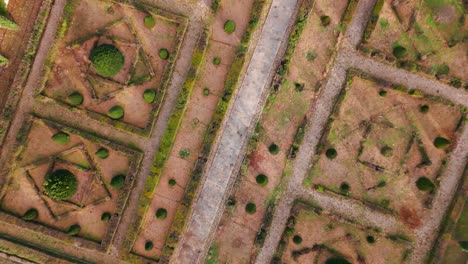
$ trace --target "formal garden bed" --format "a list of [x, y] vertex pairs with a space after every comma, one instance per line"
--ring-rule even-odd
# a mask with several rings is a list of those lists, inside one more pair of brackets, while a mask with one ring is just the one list
[[19, 135], [14, 162], [11, 173], [5, 177], [1, 195], [1, 210], [0, 217], [2, 221], [11, 222], [62, 240], [81, 244], [92, 249], [105, 250], [112, 242], [113, 235], [117, 228], [136, 174], [141, 158], [141, 154], [134, 150], [80, 131], [43, 119], [32, 116], [27, 118]]
[[400, 234], [386, 234], [377, 229], [367, 227], [340, 217], [320, 208], [301, 202], [297, 202], [293, 208], [274, 257], [272, 263], [322, 263], [331, 264], [338, 263], [342, 264], [353, 263], [403, 263], [410, 252], [410, 244], [400, 238]]
[[361, 50], [373, 57], [383, 60], [397, 66], [411, 71], [420, 72], [445, 82], [457, 88], [467, 88], [467, 70], [465, 66], [467, 61], [466, 53], [467, 45], [465, 40], [467, 31], [465, 19], [466, 3], [460, 0], [454, 1], [442, 0], [438, 1], [430, 0], [421, 1], [417, 0], [404, 1], [388, 0], [378, 0], [366, 30]]
[[322, 0], [317, 1], [303, 1], [300, 6], [296, 21], [291, 33], [288, 47], [275, 76], [271, 92], [261, 118], [248, 147], [248, 151], [232, 194], [228, 201], [208, 257], [209, 263], [226, 262], [248, 262], [254, 260], [258, 251], [262, 244], [268, 230], [277, 196], [280, 194], [285, 185], [283, 176], [289, 175], [289, 167], [291, 160], [295, 158], [301, 144], [304, 131], [306, 114], [314, 100], [316, 94], [327, 71], [327, 66], [333, 58], [338, 38], [347, 22], [349, 12], [352, 12], [355, 2], [345, 0], [332, 3]]
[[57, 33], [55, 47], [50, 51], [42, 84], [37, 91], [38, 99], [50, 103], [57, 103], [67, 108], [84, 112], [93, 118], [121, 129], [145, 136], [149, 136], [161, 106], [172, 72], [173, 65], [178, 55], [178, 51], [187, 26], [187, 19], [148, 6], [139, 4], [134, 6], [118, 2], [89, 0], [81, 1], [72, 0], [67, 3], [62, 24]]
[[438, 188], [438, 184], [446, 166], [447, 159], [456, 143], [459, 130], [463, 121], [465, 109], [439, 98], [423, 95], [420, 91], [407, 89], [374, 79], [351, 69], [348, 74], [347, 83], [330, 117], [329, 125], [321, 140], [310, 173], [305, 182], [305, 186], [323, 192], [330, 192], [360, 200], [375, 208], [397, 216], [409, 228], [414, 229], [420, 226], [430, 209], [433, 197]]

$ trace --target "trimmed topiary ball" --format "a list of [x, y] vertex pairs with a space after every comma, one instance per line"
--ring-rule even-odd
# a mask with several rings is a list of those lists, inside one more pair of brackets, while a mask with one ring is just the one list
[[112, 215], [108, 212], [106, 212], [102, 214], [101, 219], [102, 222], [108, 222], [110, 220], [111, 216]]
[[55, 134], [51, 137], [51, 140], [60, 145], [66, 145], [70, 140], [70, 135], [64, 132], [59, 132]]
[[278, 154], [280, 150], [278, 145], [277, 145], [274, 143], [272, 143], [269, 147], [268, 149], [271, 154], [276, 155]]
[[416, 185], [419, 190], [424, 191], [430, 191], [434, 189], [435, 187], [434, 183], [429, 179], [426, 177], [421, 177], [416, 181]]
[[67, 170], [63, 169], [59, 169], [46, 176], [43, 186], [45, 192], [51, 199], [59, 201], [67, 200], [74, 196], [77, 190], [78, 182], [74, 174]]
[[162, 220], [166, 219], [167, 215], [167, 210], [164, 208], [160, 208], [156, 211], [155, 216], [158, 218], [156, 219]]
[[70, 227], [67, 232], [68, 235], [73, 236], [77, 235], [80, 231], [81, 229], [80, 225], [76, 224], [71, 226]]
[[119, 174], [119, 175], [113, 177], [111, 180], [110, 184], [113, 189], [118, 190], [122, 189], [124, 187], [125, 181], [125, 176], [123, 174]]
[[267, 176], [263, 174], [259, 174], [256, 178], [256, 182], [261, 186], [266, 186], [268, 183], [268, 178]]
[[325, 27], [329, 25], [330, 25], [331, 21], [331, 18], [328, 16], [325, 15], [320, 17], [321, 25]]
[[393, 154], [393, 150], [392, 148], [388, 146], [385, 146], [381, 148], [381, 154], [385, 157], [391, 157]]
[[72, 92], [67, 98], [69, 103], [75, 106], [81, 105], [83, 102], [83, 96], [78, 92]]
[[164, 60], [167, 60], [169, 57], [169, 51], [167, 49], [163, 48], [159, 50], [159, 57]]
[[293, 240], [294, 243], [298, 245], [299, 244], [301, 244], [303, 240], [301, 236], [297, 235], [295, 235], [292, 240]]
[[236, 25], [234, 21], [232, 20], [227, 20], [224, 25], [224, 31], [229, 34], [232, 34], [236, 29]]
[[149, 251], [153, 249], [154, 245], [153, 246], [153, 242], [149, 241], [146, 241], [145, 244], [145, 251]]
[[95, 154], [98, 158], [103, 159], [104, 159], [108, 158], [109, 154], [109, 151], [105, 148], [101, 147], [100, 149], [95, 152]]
[[113, 119], [119, 119], [123, 117], [125, 113], [123, 108], [120, 106], [113, 106], [108, 112], [108, 116], [112, 118]]
[[118, 73], [123, 66], [125, 60], [123, 55], [118, 48], [112, 45], [108, 44], [103, 44], [96, 47], [91, 51], [89, 59], [90, 59], [96, 72], [100, 75], [104, 77], [112, 77]]
[[256, 211], [256, 204], [251, 202], [247, 203], [247, 204], [245, 208], [245, 211], [249, 214], [254, 214]]
[[327, 149], [327, 150], [325, 154], [328, 159], [332, 160], [336, 158], [337, 156], [337, 152], [334, 148], [331, 148]]
[[145, 27], [147, 27], [149, 29], [155, 28], [154, 27], [156, 23], [156, 22], [153, 16], [149, 15], [144, 18], [144, 23]]
[[212, 61], [214, 65], [219, 65], [221, 63], [221, 59], [218, 57], [213, 58], [213, 61]]
[[28, 210], [22, 217], [23, 220], [27, 221], [31, 221], [36, 220], [39, 214], [37, 210], [38, 209], [32, 208]]
[[143, 96], [144, 100], [146, 103], [150, 103], [154, 102], [154, 101], [156, 97], [156, 91], [153, 89], [148, 89], [144, 91]]
[[449, 140], [443, 137], [437, 137], [434, 141], [434, 146], [439, 149], [444, 149], [448, 147], [451, 143]]
[[393, 49], [393, 54], [396, 58], [400, 59], [406, 57], [407, 55], [407, 49], [405, 47], [401, 46], [395, 46]]

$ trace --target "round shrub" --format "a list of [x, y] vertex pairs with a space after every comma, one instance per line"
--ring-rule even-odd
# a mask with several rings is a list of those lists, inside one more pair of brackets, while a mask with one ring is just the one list
[[160, 208], [156, 210], [155, 216], [158, 218], [156, 219], [163, 220], [167, 217], [167, 210], [163, 208]]
[[336, 158], [337, 156], [337, 152], [334, 148], [331, 148], [327, 149], [327, 150], [325, 154], [328, 159], [332, 160]]
[[37, 210], [38, 209], [32, 208], [28, 210], [22, 217], [22, 219], [28, 221], [32, 221], [36, 219], [37, 219], [37, 218], [39, 214]]
[[443, 137], [437, 137], [434, 141], [434, 146], [439, 149], [443, 149], [449, 146], [452, 143], [449, 140]]
[[371, 244], [375, 243], [375, 237], [371, 235], [367, 235], [369, 236], [366, 236], [366, 241]]
[[174, 186], [176, 185], [176, 180], [174, 179], [170, 179], [168, 182], [169, 186], [173, 187]]
[[405, 47], [401, 46], [395, 46], [393, 49], [393, 54], [395, 57], [400, 59], [406, 57], [407, 53], [407, 49]]
[[325, 16], [321, 16], [320, 19], [322, 26], [326, 27], [327, 26], [331, 23], [331, 18], [329, 16], [323, 15]]
[[124, 109], [120, 106], [113, 106], [108, 112], [108, 116], [112, 118], [113, 119], [119, 119], [123, 117], [125, 112], [124, 113]]
[[263, 174], [259, 174], [256, 178], [256, 182], [261, 186], [266, 186], [268, 183], [268, 178], [267, 176]]
[[293, 240], [294, 243], [298, 245], [299, 244], [301, 244], [303, 240], [301, 236], [297, 235], [295, 235], [292, 240]]
[[109, 151], [105, 148], [101, 147], [100, 149], [95, 152], [95, 154], [98, 158], [102, 159], [106, 159], [109, 155]]
[[145, 246], [145, 251], [148, 251], [152, 250], [154, 245], [153, 244], [151, 241], [146, 241]]
[[100, 75], [104, 77], [111, 77], [117, 74], [123, 66], [125, 60], [123, 55], [118, 48], [112, 45], [108, 44], [104, 44], [94, 48], [91, 52], [89, 58], [91, 61], [96, 72]]
[[156, 96], [156, 91], [153, 89], [149, 89], [145, 90], [143, 94], [143, 98], [146, 103], [151, 103], [155, 100]]
[[343, 258], [339, 257], [334, 257], [327, 259], [325, 263], [326, 264], [351, 264], [350, 262]]
[[434, 183], [429, 179], [426, 177], [421, 177], [416, 181], [416, 185], [419, 190], [424, 191], [430, 191], [434, 189], [435, 187]]
[[276, 155], [278, 154], [280, 150], [278, 145], [277, 145], [274, 143], [272, 143], [269, 147], [268, 149], [271, 154]]
[[343, 182], [340, 186], [340, 191], [344, 193], [348, 193], [350, 189], [350, 187], [348, 183], [347, 182]]
[[245, 211], [249, 214], [254, 214], [256, 211], [256, 204], [251, 202], [250, 202], [248, 203], [247, 203], [245, 207]]
[[111, 180], [110, 184], [113, 189], [118, 190], [122, 189], [124, 186], [125, 180], [125, 176], [123, 174], [119, 174], [119, 175], [113, 177]]
[[388, 96], [387, 95], [387, 91], [383, 90], [380, 90], [379, 92], [379, 96], [384, 97]]
[[388, 146], [385, 146], [381, 148], [381, 154], [385, 157], [391, 157], [393, 154], [393, 150], [392, 148]]
[[163, 48], [159, 50], [159, 57], [164, 60], [167, 60], [169, 57], [169, 51], [167, 49]]
[[219, 65], [221, 63], [221, 59], [219, 57], [215, 57], [215, 59], [214, 57], [212, 61], [214, 65]]
[[429, 110], [429, 106], [427, 105], [421, 105], [420, 108], [420, 112], [423, 113], [427, 113]]
[[205, 87], [203, 91], [203, 95], [206, 96], [210, 95], [210, 91], [209, 88]]
[[74, 174], [67, 170], [63, 169], [59, 169], [46, 176], [43, 186], [45, 192], [51, 199], [59, 201], [67, 200], [71, 198], [76, 192], [78, 183], [76, 178]]
[[77, 235], [80, 231], [81, 229], [80, 225], [76, 224], [71, 226], [70, 227], [67, 232], [68, 235], [73, 236]]
[[227, 20], [224, 25], [224, 31], [229, 34], [232, 34], [236, 29], [236, 25], [234, 21], [232, 20]]
[[111, 216], [112, 215], [108, 212], [106, 212], [102, 214], [101, 219], [102, 222], [108, 222], [110, 220]]
[[51, 140], [60, 145], [65, 145], [70, 141], [70, 137], [67, 133], [63, 132], [59, 132], [55, 134], [51, 137]]
[[71, 104], [75, 106], [81, 105], [83, 102], [83, 96], [78, 92], [72, 92], [67, 98], [70, 104]]
[[148, 29], [152, 29], [155, 26], [156, 22], [154, 18], [152, 17], [154, 16], [149, 15], [144, 18], [144, 24]]

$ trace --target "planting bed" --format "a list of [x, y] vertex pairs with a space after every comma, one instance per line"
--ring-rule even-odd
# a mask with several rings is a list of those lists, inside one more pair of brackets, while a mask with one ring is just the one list
[[447, 157], [457, 140], [457, 133], [464, 116], [462, 108], [446, 102], [439, 98], [424, 96], [418, 91], [407, 91], [403, 88], [363, 77], [358, 73], [350, 71], [347, 84], [331, 116], [328, 128], [323, 136], [309, 176], [304, 184], [319, 191], [332, 192], [364, 201], [396, 215], [410, 228], [418, 228], [427, 214], [434, 194], [437, 190], [440, 177], [445, 167]]
[[[283, 175], [288, 175], [288, 164], [294, 159], [299, 148], [304, 134], [305, 116], [322, 81], [326, 77], [327, 64], [333, 57], [340, 31], [345, 22], [343, 18], [348, 6], [348, 1], [344, 0], [331, 3], [327, 1], [319, 0], [315, 1], [303, 1], [290, 37], [290, 41], [281, 65], [277, 72], [270, 96], [268, 100], [254, 135], [250, 142], [248, 152], [233, 192], [227, 203], [226, 209], [217, 230], [216, 236], [208, 256], [210, 263], [224, 262], [239, 263], [253, 261], [265, 237], [276, 199], [284, 186], [280, 184]], [[323, 25], [320, 18], [325, 16], [330, 18], [329, 24]], [[255, 204], [255, 212], [245, 209], [248, 203]]]
[[0, 218], [4, 221], [13, 221], [7, 214], [11, 214], [21, 219], [14, 220], [17, 224], [36, 230], [42, 231], [57, 238], [68, 240], [67, 235], [80, 237], [81, 245], [104, 250], [110, 243], [118, 225], [141, 158], [140, 153], [100, 138], [58, 124], [31, 116], [24, 125], [22, 134], [18, 135], [19, 144], [16, 152], [15, 163], [11, 172], [5, 179], [7, 183], [2, 189], [1, 208], [5, 213], [0, 213]]
[[58, 33], [55, 47], [49, 56], [47, 73], [39, 90], [39, 98], [45, 101], [55, 101], [69, 108], [77, 108], [83, 110], [92, 117], [121, 129], [142, 135], [149, 136], [165, 94], [166, 87], [172, 74], [172, 67], [177, 55], [187, 25], [185, 19], [148, 6], [134, 6], [107, 1], [86, 0], [82, 1], [71, 0], [66, 6], [64, 22]]
[[467, 59], [466, 52], [468, 45], [465, 39], [468, 32], [465, 19], [466, 15], [466, 2], [459, 0], [454, 1], [442, 0], [413, 0], [407, 1], [385, 0], [379, 0], [376, 6], [370, 22], [367, 27], [362, 48], [365, 52], [412, 71], [420, 71], [445, 81], [458, 88], [462, 87], [467, 88], [467, 79], [468, 71], [466, 67]]
[[395, 234], [384, 234], [378, 231], [338, 217], [326, 211], [301, 203], [296, 203], [292, 210], [292, 212], [272, 263], [344, 263], [402, 263], [409, 252], [408, 245], [405, 241], [399, 240]]

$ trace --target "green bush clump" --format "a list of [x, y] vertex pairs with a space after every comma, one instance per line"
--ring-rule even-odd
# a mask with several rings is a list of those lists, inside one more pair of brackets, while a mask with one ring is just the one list
[[366, 241], [371, 244], [375, 243], [375, 237], [371, 235], [367, 235], [369, 236], [366, 236]]
[[429, 106], [427, 105], [421, 105], [420, 108], [420, 112], [423, 113], [427, 113], [429, 110]]
[[276, 155], [278, 154], [280, 150], [278, 145], [277, 145], [274, 143], [272, 143], [269, 147], [268, 149], [271, 154]]
[[118, 48], [112, 45], [108, 44], [103, 44], [96, 47], [91, 51], [89, 59], [90, 59], [96, 72], [100, 75], [104, 77], [111, 77], [117, 74], [123, 66], [125, 59], [123, 55]]
[[78, 182], [74, 174], [67, 170], [63, 169], [59, 169], [46, 176], [43, 186], [45, 192], [51, 199], [59, 201], [67, 200], [71, 198], [76, 193], [77, 189]]
[[385, 157], [391, 157], [393, 154], [393, 150], [392, 148], [388, 146], [385, 146], [381, 148], [381, 154]]
[[167, 49], [163, 48], [159, 50], [159, 57], [164, 60], [167, 60], [169, 57], [169, 51]]
[[179, 156], [184, 159], [189, 157], [190, 155], [190, 150], [186, 148], [182, 149], [179, 152]]
[[77, 235], [80, 231], [81, 229], [80, 225], [76, 224], [71, 226], [70, 227], [67, 232], [68, 235], [73, 236]]
[[232, 20], [227, 20], [224, 25], [224, 31], [229, 34], [232, 34], [236, 29], [236, 25], [234, 21]]
[[64, 132], [59, 132], [55, 134], [51, 137], [51, 140], [60, 145], [66, 145], [70, 140], [70, 135]]
[[36, 219], [37, 219], [37, 218], [39, 214], [37, 210], [38, 209], [32, 208], [28, 210], [22, 217], [22, 219], [28, 221], [32, 221]]
[[461, 247], [462, 251], [467, 252], [468, 252], [468, 241], [459, 241], [459, 246]]
[[122, 107], [117, 105], [118, 106], [113, 106], [108, 112], [108, 116], [112, 118], [113, 119], [119, 119], [123, 117], [125, 113], [123, 108]]
[[350, 189], [350, 187], [348, 183], [347, 182], [343, 182], [340, 186], [340, 191], [343, 193], [348, 193]]
[[256, 211], [256, 204], [251, 202], [250, 202], [246, 204], [245, 211], [249, 214], [254, 214]]
[[339, 257], [334, 257], [327, 259], [325, 263], [326, 264], [351, 264], [350, 262], [343, 258]]
[[396, 58], [400, 59], [406, 57], [407, 55], [407, 49], [405, 47], [401, 46], [395, 46], [393, 49], [393, 54]]
[[170, 187], [172, 187], [176, 185], [176, 180], [174, 179], [169, 179], [168, 183]]
[[336, 158], [337, 156], [337, 152], [334, 148], [331, 148], [327, 149], [327, 150], [325, 154], [328, 159], [332, 160]]
[[290, 227], [286, 227], [285, 231], [285, 235], [288, 236], [289, 236], [293, 235], [294, 231], [294, 229]]
[[293, 240], [294, 243], [298, 245], [299, 244], [301, 244], [303, 240], [301, 236], [297, 235], [295, 235], [292, 240]]
[[325, 15], [320, 17], [321, 25], [325, 27], [328, 27], [326, 26], [330, 25], [331, 21], [331, 18], [328, 16]]
[[109, 155], [109, 151], [105, 148], [102, 147], [96, 151], [95, 154], [98, 158], [102, 159], [106, 159]]
[[424, 191], [430, 191], [434, 189], [435, 187], [434, 183], [429, 179], [426, 177], [421, 177], [416, 181], [416, 185], [419, 190]]
[[124, 187], [125, 181], [125, 175], [121, 174], [118, 175], [113, 177], [111, 180], [110, 184], [113, 189], [118, 190], [122, 189]]
[[151, 241], [146, 241], [145, 244], [145, 251], [149, 251], [152, 250], [154, 245], [153, 244]]
[[448, 74], [450, 69], [448, 65], [444, 63], [444, 64], [439, 65], [437, 68], [436, 73], [439, 75], [446, 75]]
[[154, 28], [155, 24], [156, 24], [156, 22], [153, 16], [149, 15], [147, 15], [144, 19], [144, 25], [149, 29], [150, 29]]
[[143, 94], [143, 98], [146, 103], [151, 103], [155, 100], [156, 96], [156, 91], [153, 89], [149, 89], [145, 90]]
[[263, 174], [259, 174], [256, 178], [256, 182], [261, 186], [266, 186], [268, 183], [268, 178], [267, 176]]
[[213, 58], [213, 61], [212, 61], [214, 65], [219, 65], [221, 63], [221, 59], [218, 57]]
[[384, 97], [388, 96], [387, 95], [387, 91], [383, 90], [380, 90], [379, 92], [379, 96]]
[[9, 62], [9, 60], [5, 57], [0, 54], [0, 67], [5, 66], [7, 66]]
[[106, 212], [102, 214], [101, 219], [102, 222], [108, 222], [110, 220], [111, 216], [112, 215], [108, 212]]
[[449, 140], [443, 137], [437, 137], [434, 141], [434, 146], [439, 149], [443, 149], [448, 147], [451, 143]]
[[75, 106], [81, 105], [83, 102], [83, 96], [78, 92], [72, 92], [67, 98], [70, 104], [74, 105]]
[[167, 210], [163, 208], [160, 208], [156, 211], [155, 216], [158, 218], [156, 219], [162, 220], [166, 219], [167, 215]]

